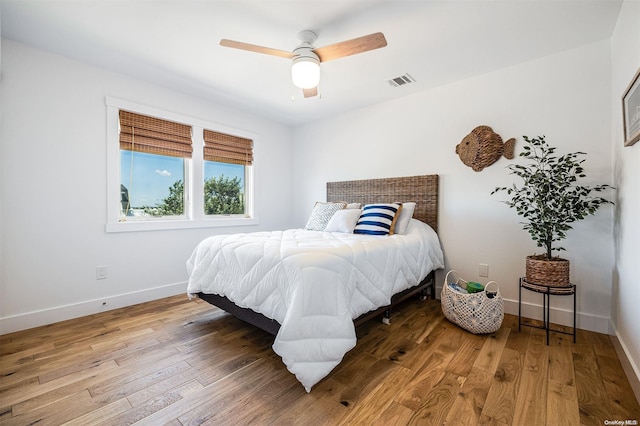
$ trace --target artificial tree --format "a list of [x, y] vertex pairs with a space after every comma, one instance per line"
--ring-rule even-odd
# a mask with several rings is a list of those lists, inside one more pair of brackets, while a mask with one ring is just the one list
[[523, 181], [519, 187], [515, 182], [512, 186], [495, 188], [491, 194], [504, 191], [511, 197], [506, 203], [524, 219], [523, 226], [537, 246], [545, 249], [545, 254], [530, 256], [533, 260], [554, 261], [560, 260], [567, 262], [566, 271], [567, 276], [563, 285], [568, 285], [568, 261], [553, 256], [553, 251], [562, 251], [566, 249], [556, 244], [566, 238], [566, 232], [572, 228], [571, 224], [595, 213], [602, 204], [613, 204], [613, 202], [595, 194], [613, 188], [606, 184], [590, 186], [579, 184], [579, 180], [586, 177], [583, 167], [585, 152], [575, 152], [559, 156], [555, 155], [556, 148], [548, 145], [543, 135], [533, 138], [523, 136], [525, 144], [519, 156], [528, 160], [527, 164], [513, 164], [508, 167], [512, 174], [518, 176]]

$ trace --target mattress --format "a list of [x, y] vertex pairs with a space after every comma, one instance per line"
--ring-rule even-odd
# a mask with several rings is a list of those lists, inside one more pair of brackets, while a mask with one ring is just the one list
[[273, 344], [273, 349], [305, 388], [307, 392], [338, 365], [344, 356], [357, 343], [353, 320], [362, 314], [389, 304], [393, 295], [419, 283], [433, 270], [444, 267], [443, 255], [436, 232], [425, 223], [412, 219], [405, 235], [375, 236], [296, 229], [277, 231], [211, 236], [199, 243], [186, 263], [189, 276], [187, 293], [191, 296], [201, 292], [225, 296], [238, 306], [251, 309], [279, 322], [281, 326]]

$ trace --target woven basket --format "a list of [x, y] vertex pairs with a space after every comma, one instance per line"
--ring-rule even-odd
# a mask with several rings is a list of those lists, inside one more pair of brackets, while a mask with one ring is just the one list
[[570, 261], [560, 258], [554, 258], [551, 260], [547, 260], [545, 255], [533, 255], [526, 258], [526, 280], [531, 283], [542, 284], [552, 287], [566, 287], [570, 286]]
[[[462, 287], [466, 287], [467, 281], [459, 278], [456, 271], [450, 269], [445, 278], [441, 294], [441, 302], [442, 310], [446, 318], [453, 323], [470, 332], [476, 334], [492, 333], [498, 330], [502, 323], [504, 316], [504, 302], [496, 282], [492, 281], [486, 284], [485, 290], [477, 293], [463, 294], [451, 288], [448, 283], [455, 283]], [[487, 289], [491, 284], [495, 285], [495, 294], [491, 299], [487, 294]], [[490, 289], [489, 293], [494, 293]]]

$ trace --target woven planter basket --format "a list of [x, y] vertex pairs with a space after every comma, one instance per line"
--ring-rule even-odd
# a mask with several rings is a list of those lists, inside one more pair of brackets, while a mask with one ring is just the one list
[[[463, 294], [451, 288], [448, 283], [455, 283], [462, 287], [466, 288], [467, 281], [459, 278], [456, 271], [452, 270], [447, 273], [441, 293], [441, 302], [442, 310], [446, 318], [453, 323], [472, 333], [477, 334], [493, 333], [499, 329], [502, 323], [504, 316], [504, 303], [496, 282], [492, 281], [486, 284], [485, 290], [477, 293]], [[491, 288], [488, 292], [495, 293], [493, 297], [487, 296], [487, 289], [491, 284], [495, 285], [495, 292]]]
[[526, 280], [531, 283], [542, 284], [553, 287], [566, 287], [570, 286], [570, 261], [560, 258], [552, 258], [552, 260], [547, 260], [545, 255], [533, 255], [526, 258]]

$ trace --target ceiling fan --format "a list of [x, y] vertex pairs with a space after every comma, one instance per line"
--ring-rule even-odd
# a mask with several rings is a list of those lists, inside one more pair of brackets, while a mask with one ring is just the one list
[[303, 90], [304, 98], [312, 97], [318, 94], [317, 88], [320, 76], [320, 63], [385, 47], [387, 42], [383, 34], [379, 32], [318, 48], [313, 45], [317, 38], [317, 34], [310, 30], [305, 30], [298, 33], [301, 44], [291, 52], [222, 38], [219, 45], [228, 47], [292, 59], [292, 80], [295, 85]]

